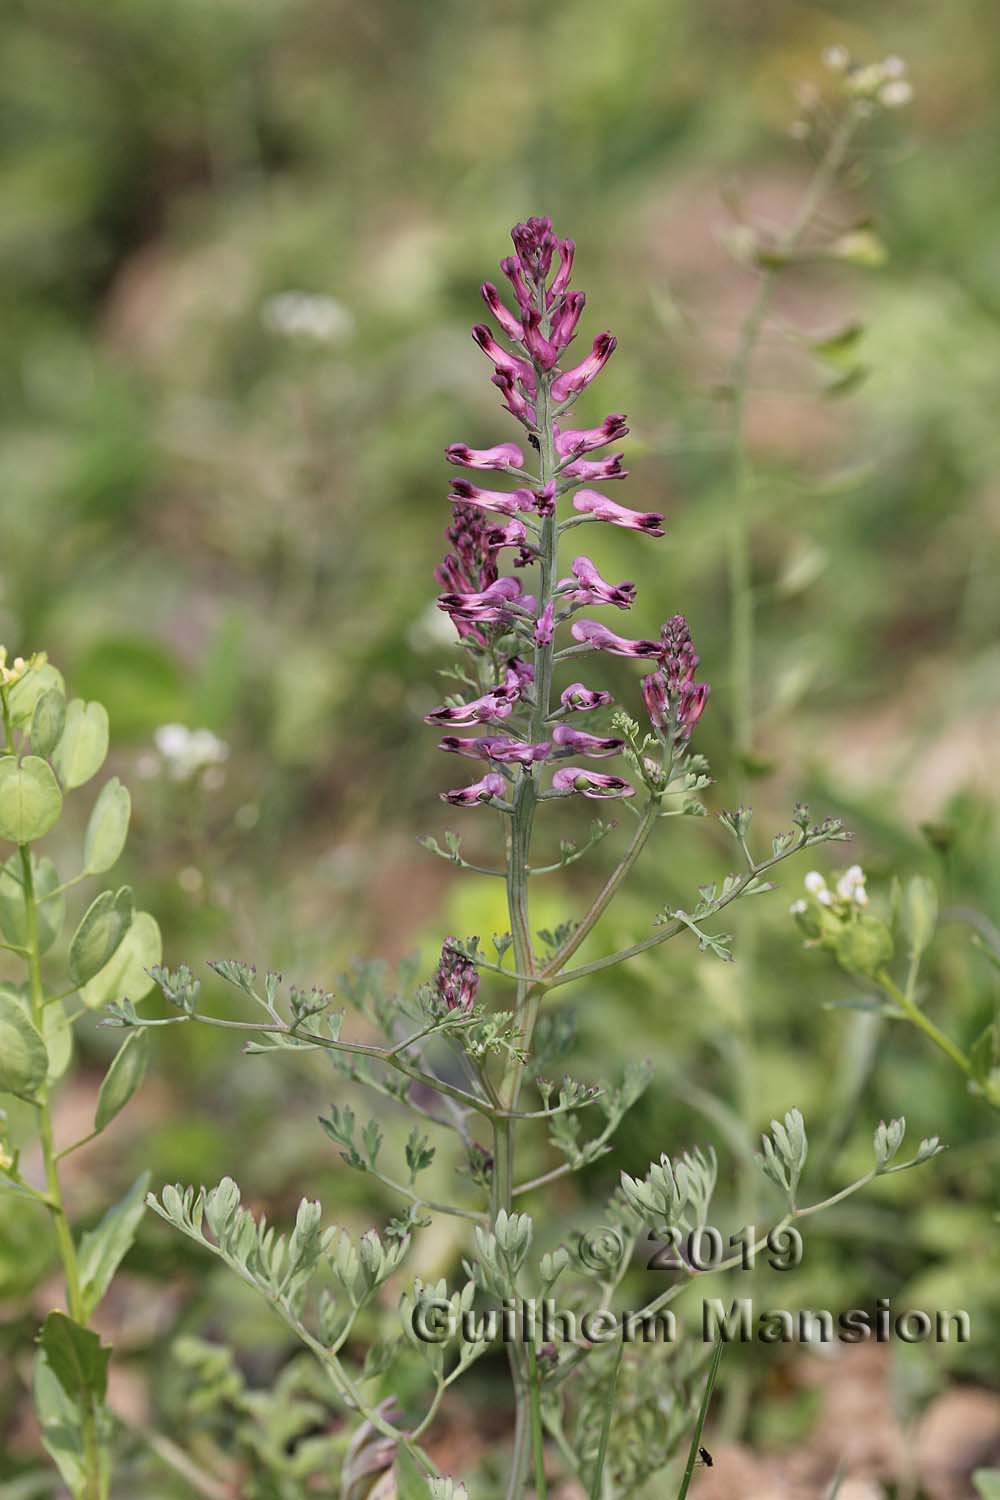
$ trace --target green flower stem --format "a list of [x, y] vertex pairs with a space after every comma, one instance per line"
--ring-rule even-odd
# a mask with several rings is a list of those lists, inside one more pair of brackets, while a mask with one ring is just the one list
[[909, 1021], [919, 1029], [967, 1076], [972, 1075], [972, 1064], [962, 1050], [926, 1016], [910, 995], [898, 987], [886, 971], [880, 970], [875, 977], [877, 982], [890, 997]]
[[622, 883], [638, 859], [657, 819], [660, 808], [658, 797], [651, 797], [623, 857], [595, 899], [577, 927], [542, 972], [542, 978], [548, 981], [556, 977], [584, 941], [612, 901]]

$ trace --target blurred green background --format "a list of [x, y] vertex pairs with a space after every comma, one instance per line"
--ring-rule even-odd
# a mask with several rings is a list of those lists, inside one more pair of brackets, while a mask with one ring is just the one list
[[[50, 653], [76, 693], [104, 700], [136, 812], [126, 876], [163, 925], [169, 964], [232, 954], [331, 987], [351, 956], [420, 954], [426, 970], [443, 935], [504, 930], [497, 897], [417, 847], [416, 835], [454, 827], [485, 852], [495, 845], [494, 819], [442, 808], [436, 792], [457, 782], [420, 717], [440, 700], [449, 647], [432, 599], [447, 517], [445, 443], [484, 445], [515, 436], [468, 331], [516, 219], [543, 212], [578, 243], [576, 282], [589, 294], [583, 336], [613, 328], [619, 353], [581, 408], [587, 419], [628, 411], [630, 480], [615, 498], [668, 515], [662, 544], [615, 532], [593, 547], [607, 574], [639, 583], [632, 635], [685, 611], [715, 693], [698, 735], [715, 773], [714, 807], [739, 795], [727, 724], [727, 370], [755, 280], [725, 249], [736, 225], [785, 223], [809, 174], [810, 143], [792, 139], [798, 84], [822, 79], [822, 48], [841, 42], [862, 58], [906, 57], [916, 100], [867, 136], [861, 178], [826, 207], [829, 230], [873, 220], [888, 254], [879, 268], [814, 263], [786, 278], [761, 350], [750, 414], [759, 643], [755, 696], [766, 772], [751, 789], [762, 836], [785, 826], [795, 798], [846, 817], [874, 889], [894, 871], [939, 876], [945, 899], [997, 916], [995, 746], [1000, 725], [1000, 287], [1000, 201], [994, 189], [1000, 85], [994, 4], [799, 4], [789, 0], [576, 0], [561, 7], [445, 0], [167, 0], [16, 0], [4, 7], [0, 118], [0, 427], [0, 641]], [[812, 1231], [800, 1292], [829, 1306], [874, 1293], [968, 1307], [992, 1331], [999, 1294], [992, 1122], [920, 1041], [831, 1008], [849, 989], [802, 946], [786, 914], [804, 870], [786, 867], [778, 894], [761, 903], [750, 1089], [760, 1124], [794, 1104], [848, 1142], [826, 1154], [830, 1183], [864, 1169], [875, 1120], [905, 1111], [913, 1135], [942, 1134], [951, 1154]], [[74, 1158], [73, 1200], [86, 1218], [148, 1163], [158, 1181], [239, 1173], [246, 1195], [281, 1216], [306, 1189], [361, 1228], [395, 1207], [344, 1168], [314, 1122], [335, 1083], [321, 1068], [244, 1061], [225, 1037], [180, 1027], [162, 1037], [148, 1087], [104, 1143]], [[610, 1156], [548, 1198], [556, 1215], [599, 1211], [618, 1171], [701, 1139], [719, 1142], [733, 1183], [726, 1113], [741, 1090], [732, 1065], [741, 975], [679, 942], [573, 993], [574, 1071], [589, 1079], [647, 1053], [658, 1078]], [[118, 1296], [119, 1402], [145, 1419], [178, 1398], [146, 1377], [150, 1359], [181, 1327], [233, 1340], [261, 1379], [284, 1354], [264, 1315], [157, 1226], [148, 1225]], [[645, 933], [651, 912], [728, 870], [732, 852], [717, 827], [701, 823], [651, 850], [593, 951]], [[945, 927], [937, 944], [934, 1016], [965, 1043], [990, 1019], [996, 981], [962, 929]], [[0, 1225], [5, 1347], [18, 1349], [50, 1274], [34, 1226]], [[220, 773], [175, 780], [155, 756], [154, 731], [171, 721], [212, 730], [230, 749]], [[949, 1373], [994, 1380], [996, 1354], [986, 1333], [966, 1349], [913, 1354], [909, 1389], [926, 1394]], [[832, 398], [808, 343], [858, 322], [864, 380]], [[610, 843], [543, 896], [539, 919], [570, 917], [611, 857]], [[114, 1038], [95, 1029], [83, 1038], [84, 1075], [64, 1096], [66, 1126], [86, 1114]], [[5, 1381], [13, 1473], [29, 1447], [15, 1360]], [[437, 1274], [457, 1264], [453, 1230], [430, 1235], [420, 1263]], [[757, 1404], [754, 1436], [783, 1435], [789, 1402]], [[587, 825], [583, 804], [552, 816], [551, 840]], [[764, 1397], [784, 1354], [759, 1368]]]

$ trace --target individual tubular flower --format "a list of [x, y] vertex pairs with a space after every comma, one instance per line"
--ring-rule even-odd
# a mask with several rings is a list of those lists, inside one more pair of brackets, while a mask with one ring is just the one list
[[552, 320], [551, 337], [553, 343], [560, 352], [567, 347], [575, 337], [577, 325], [586, 304], [586, 296], [581, 291], [567, 293]]
[[661, 647], [659, 642], [643, 639], [635, 640], [619, 636], [597, 621], [584, 620], [575, 622], [571, 628], [571, 633], [576, 641], [611, 654], [626, 657], [649, 658], [659, 656]]
[[609, 332], [605, 331], [594, 338], [591, 353], [576, 366], [558, 376], [551, 385], [551, 396], [554, 403], [561, 404], [587, 387], [603, 369], [617, 346], [617, 339]]
[[531, 745], [503, 736], [464, 737], [451, 735], [443, 737], [438, 746], [440, 750], [470, 758], [491, 760], [503, 764], [511, 763], [529, 765], [547, 759], [552, 752], [552, 744], [547, 742]]
[[547, 305], [551, 306], [557, 299], [565, 293], [570, 282], [575, 252], [575, 241], [567, 238], [559, 242], [557, 249], [560, 265], [558, 270], [547, 293]]
[[533, 307], [525, 311], [523, 342], [534, 363], [544, 370], [550, 370], [557, 362], [561, 346], [553, 339], [546, 337], [541, 330], [541, 314], [537, 308]]
[[576, 459], [562, 468], [560, 476], [582, 482], [588, 482], [624, 479], [628, 477], [629, 471], [622, 467], [623, 454], [619, 453], [599, 460]]
[[521, 383], [529, 394], [533, 395], [536, 389], [536, 380], [534, 371], [530, 362], [510, 354], [499, 345], [487, 326], [482, 324], [473, 326], [472, 335], [474, 340], [495, 366], [498, 373], [502, 373]]
[[560, 432], [557, 424], [555, 436], [555, 446], [557, 454], [562, 458], [593, 451], [625, 437], [629, 431], [624, 414], [614, 413], [606, 417], [600, 426], [587, 429], [570, 429]]
[[502, 798], [506, 789], [506, 783], [501, 773], [489, 772], [481, 780], [463, 788], [447, 791], [440, 794], [441, 799], [455, 806], [474, 806], [498, 798]]
[[452, 484], [451, 500], [509, 516], [535, 508], [535, 498], [529, 490], [521, 488], [510, 492], [503, 492], [482, 489], [463, 479], [455, 479]]
[[603, 690], [592, 690], [578, 682], [572, 684], [561, 693], [560, 700], [563, 709], [572, 712], [586, 712], [602, 706], [610, 705], [614, 701], [611, 694]]
[[629, 609], [636, 597], [636, 585], [628, 581], [615, 585], [608, 583], [600, 574], [593, 562], [585, 556], [578, 556], [570, 567], [573, 577], [561, 580], [558, 586], [561, 591], [566, 590], [565, 597], [574, 603], [584, 605], [609, 604], [623, 610]]
[[510, 717], [521, 691], [517, 685], [511, 686], [510, 679], [511, 674], [508, 670], [507, 682], [462, 705], [440, 707], [425, 716], [425, 722], [438, 725], [450, 724], [459, 728]]
[[577, 793], [591, 799], [601, 800], [605, 799], [629, 797], [635, 795], [635, 789], [626, 781], [619, 777], [592, 772], [585, 769], [574, 767], [568, 767], [555, 772], [552, 779], [552, 789], [557, 792], [566, 793]]
[[664, 534], [662, 514], [652, 512], [642, 513], [623, 506], [596, 491], [590, 490], [580, 490], [573, 498], [573, 507], [579, 512], [591, 515], [595, 519], [629, 529], [641, 531], [648, 535], [658, 537]]
[[534, 630], [534, 645], [541, 646], [548, 644], [553, 640], [555, 628], [555, 603], [551, 600], [539, 616], [536, 622]]
[[498, 552], [506, 548], [515, 547], [519, 549], [519, 556], [514, 565], [526, 566], [534, 558], [534, 549], [529, 545], [527, 529], [521, 521], [512, 518], [506, 525], [494, 524], [488, 526], [485, 533], [485, 540], [492, 552]]
[[485, 282], [481, 288], [481, 294], [489, 310], [505, 334], [514, 341], [522, 341], [524, 332], [521, 322], [510, 312], [500, 297], [497, 288], [491, 282]]
[[480, 984], [480, 976], [474, 963], [455, 946], [457, 941], [454, 937], [445, 940], [434, 980], [434, 987], [437, 996], [447, 1010], [451, 1011], [459, 1009], [469, 1011], [473, 1008]]
[[438, 607], [451, 615], [453, 619], [477, 623], [505, 623], [511, 620], [514, 612], [530, 611], [534, 606], [533, 596], [523, 596], [521, 581], [510, 577], [499, 578], [483, 592], [473, 593], [447, 593], [440, 595], [437, 601]]
[[495, 739], [490, 742], [488, 758], [502, 764], [516, 764], [528, 766], [547, 759], [552, 753], [552, 745], [549, 741], [535, 744], [526, 744], [513, 740]]
[[515, 377], [508, 370], [499, 370], [491, 379], [501, 392], [504, 398], [504, 406], [514, 417], [527, 427], [534, 430], [536, 426], [536, 416], [535, 409], [518, 390]]
[[521, 265], [517, 257], [506, 257], [500, 261], [500, 269], [510, 282], [518, 305], [525, 310], [533, 305], [532, 294], [525, 281]]
[[446, 457], [450, 463], [476, 469], [501, 471], [513, 468], [523, 468], [525, 462], [522, 450], [513, 442], [505, 442], [486, 449], [479, 450], [471, 448], [464, 444], [451, 444], [446, 450]]
[[601, 737], [563, 725], [557, 725], [552, 732], [552, 740], [556, 755], [582, 754], [596, 759], [618, 754], [625, 742], [619, 738]]

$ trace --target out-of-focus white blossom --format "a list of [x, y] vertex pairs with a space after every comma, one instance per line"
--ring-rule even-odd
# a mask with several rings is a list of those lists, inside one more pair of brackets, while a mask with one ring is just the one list
[[290, 290], [272, 296], [265, 301], [261, 310], [261, 322], [271, 331], [287, 337], [309, 339], [321, 343], [342, 342], [351, 336], [355, 325], [353, 316], [347, 307], [335, 299], [326, 295]]
[[[191, 780], [202, 772], [211, 772], [211, 768], [220, 768], [229, 757], [229, 746], [211, 731], [205, 728], [193, 730], [181, 724], [171, 723], [159, 727], [154, 734], [154, 740], [159, 756], [157, 770], [162, 766], [171, 780], [183, 782]], [[150, 766], [146, 763], [156, 758], [143, 756], [139, 769], [142, 774], [149, 774]], [[218, 773], [210, 778], [215, 788], [222, 782]]]

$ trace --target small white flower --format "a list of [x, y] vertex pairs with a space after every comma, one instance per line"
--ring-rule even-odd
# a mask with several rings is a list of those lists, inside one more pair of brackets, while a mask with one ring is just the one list
[[902, 107], [910, 103], [913, 97], [913, 89], [909, 82], [903, 78], [885, 83], [879, 91], [878, 100], [885, 108], [897, 108]]
[[789, 910], [790, 914], [795, 915], [803, 914], [808, 911], [808, 904], [804, 899], [799, 898], [790, 905]]
[[849, 901], [856, 899], [856, 892], [865, 888], [865, 877], [864, 872], [860, 865], [855, 864], [851, 866], [842, 874], [837, 883], [837, 894], [842, 900]]
[[229, 746], [208, 729], [190, 730], [187, 726], [171, 723], [159, 727], [154, 734], [156, 746], [173, 781], [188, 781], [207, 768], [220, 766], [229, 757]]
[[896, 55], [891, 55], [882, 62], [883, 76], [888, 79], [897, 79], [903, 77], [907, 70], [907, 65], [904, 59]]
[[853, 900], [855, 904], [861, 907], [867, 906], [869, 899], [866, 888], [862, 885], [855, 888], [853, 895]]
[[829, 889], [825, 888], [817, 893], [817, 900], [823, 905], [828, 907], [833, 905], [834, 901], [833, 893]]
[[809, 893], [818, 896], [826, 889], [826, 881], [823, 875], [817, 871], [809, 871], [804, 878], [804, 886]]
[[831, 72], [843, 73], [849, 65], [850, 58], [847, 49], [841, 45], [834, 45], [825, 49], [822, 55], [823, 63]]

